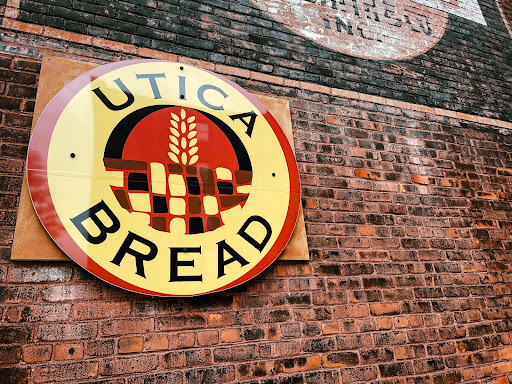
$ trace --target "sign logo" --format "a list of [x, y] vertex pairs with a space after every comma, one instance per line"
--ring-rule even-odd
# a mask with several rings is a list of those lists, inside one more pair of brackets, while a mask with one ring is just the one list
[[241, 284], [260, 273], [273, 262], [285, 247], [294, 229], [300, 202], [300, 188], [297, 168], [291, 147], [276, 121], [257, 100], [237, 85], [211, 72], [178, 63], [143, 60], [134, 60], [106, 65], [92, 70], [66, 85], [47, 106], [36, 125], [30, 143], [27, 166], [29, 188], [36, 212], [51, 237], [68, 256], [90, 272], [110, 283], [135, 292], [164, 296], [192, 296], [223, 290]]
[[410, 58], [424, 53], [437, 44], [445, 32], [448, 21], [448, 14], [453, 14], [486, 25], [477, 0], [327, 0], [251, 0], [254, 4], [276, 20], [302, 36], [330, 49], [361, 58], [395, 60]]

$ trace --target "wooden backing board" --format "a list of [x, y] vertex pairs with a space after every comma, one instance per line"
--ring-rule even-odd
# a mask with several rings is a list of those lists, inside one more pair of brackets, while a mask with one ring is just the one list
[[[69, 258], [63, 253], [46, 232], [35, 212], [31, 201], [26, 178], [24, 179], [21, 192], [14, 238], [11, 256], [11, 260], [68, 260]], [[83, 62], [51, 56], [44, 56], [42, 64], [32, 126], [33, 130], [39, 117], [46, 106], [50, 101], [67, 83], [83, 73], [97, 66], [97, 64]], [[278, 260], [309, 260], [308, 248], [303, 213], [301, 208], [294, 232], [286, 248], [280, 256]], [[261, 95], [254, 95], [271, 113], [282, 127], [293, 148], [293, 137], [289, 105], [288, 101]]]

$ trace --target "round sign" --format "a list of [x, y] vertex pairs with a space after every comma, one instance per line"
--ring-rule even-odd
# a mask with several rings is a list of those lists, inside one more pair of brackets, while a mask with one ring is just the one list
[[28, 185], [35, 209], [42, 223], [55, 242], [70, 258], [101, 279], [125, 289], [146, 294], [164, 296], [193, 296], [227, 289], [245, 282], [267, 268], [284, 249], [293, 231], [299, 210], [300, 196], [299, 176], [292, 149], [285, 135], [273, 117], [254, 97], [232, 82], [212, 72], [179, 63], [145, 60], [132, 60], [105, 65], [88, 72], [66, 85], [50, 102], [39, 119], [32, 135], [27, 162]]

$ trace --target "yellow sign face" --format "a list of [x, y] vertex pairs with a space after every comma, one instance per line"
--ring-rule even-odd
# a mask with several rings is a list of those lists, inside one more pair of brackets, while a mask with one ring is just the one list
[[226, 289], [242, 283], [257, 275], [273, 262], [286, 245], [293, 231], [299, 208], [300, 190], [298, 173], [293, 153], [283, 132], [268, 111], [255, 99], [237, 85], [211, 72], [178, 63], [142, 60], [134, 60], [110, 64], [94, 69], [70, 83], [52, 100], [39, 119], [31, 139], [27, 164], [28, 183], [35, 209], [47, 231], [66, 254], [87, 270], [106, 281], [132, 291], [159, 296], [193, 296]]

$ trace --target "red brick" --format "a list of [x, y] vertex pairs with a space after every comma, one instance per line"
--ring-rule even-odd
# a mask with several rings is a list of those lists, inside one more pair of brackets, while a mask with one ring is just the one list
[[33, 372], [33, 378], [36, 383], [55, 382], [68, 382], [74, 380], [83, 380], [96, 377], [98, 373], [98, 362], [74, 362], [72, 363], [54, 365], [43, 365], [35, 366]]
[[275, 76], [260, 73], [256, 72], [251, 72], [250, 77], [254, 80], [276, 84], [282, 84], [285, 82], [282, 78]]
[[170, 337], [170, 348], [173, 349], [192, 348], [195, 344], [195, 334], [191, 332], [185, 333], [179, 332], [181, 333], [172, 334]]
[[159, 363], [158, 356], [156, 355], [136, 355], [132, 357], [124, 357], [105, 359], [101, 361], [99, 371], [101, 375], [107, 376], [138, 373], [143, 372], [149, 372], [155, 370]]
[[220, 331], [220, 341], [223, 343], [227, 343], [238, 342], [242, 340], [242, 331], [239, 329], [226, 329]]
[[459, 232], [455, 229], [446, 229], [446, 235], [449, 237], [459, 237]]
[[224, 327], [228, 326], [237, 325], [249, 324], [253, 322], [249, 314], [243, 313], [233, 313], [215, 314], [208, 314], [208, 325], [212, 327]]
[[326, 335], [339, 333], [340, 330], [339, 325], [337, 322], [338, 321], [330, 321], [332, 322], [322, 323], [322, 333]]
[[23, 360], [26, 362], [34, 362], [49, 361], [52, 356], [52, 345], [29, 345], [23, 347]]
[[143, 336], [133, 336], [131, 337], [123, 337], [118, 340], [118, 353], [123, 354], [128, 353], [141, 352], [143, 348]]
[[144, 348], [146, 350], [164, 350], [168, 348], [169, 344], [169, 342], [167, 334], [151, 334], [153, 335], [148, 335], [145, 337]]
[[344, 383], [358, 382], [362, 382], [372, 380], [377, 378], [378, 374], [377, 370], [373, 365], [368, 367], [362, 367], [346, 368], [341, 370], [342, 374], [342, 379]]
[[188, 316], [179, 316], [165, 317], [156, 319], [156, 328], [161, 331], [189, 329], [201, 328], [206, 325], [206, 320], [203, 315], [196, 314], [192, 314]]
[[232, 75], [239, 77], [246, 78], [250, 78], [251, 76], [251, 72], [247, 70], [239, 68], [229, 67], [224, 65], [218, 64], [215, 65], [215, 70], [219, 72], [220, 73]]
[[114, 339], [105, 339], [99, 340], [86, 343], [85, 354], [88, 356], [100, 357], [109, 356], [113, 355], [114, 351]]
[[411, 175], [411, 181], [414, 183], [427, 185], [430, 184], [429, 178], [427, 176], [415, 175]]
[[165, 368], [194, 367], [210, 364], [212, 359], [212, 355], [210, 350], [203, 349], [201, 350], [190, 350], [179, 352], [171, 352], [162, 356], [162, 364]]
[[161, 357], [161, 365], [166, 369], [173, 369], [186, 367], [186, 356], [184, 352], [170, 352], [163, 355]]
[[498, 350], [500, 358], [503, 360], [507, 360], [512, 359], [512, 347], [507, 346]]
[[61, 285], [47, 286], [42, 288], [42, 294], [43, 300], [53, 302], [60, 302], [69, 300], [73, 301], [84, 300], [94, 300], [99, 299], [101, 292], [99, 285], [90, 285]]
[[310, 199], [305, 199], [305, 204], [306, 202], [305, 208], [313, 209], [318, 208], [319, 204], [318, 201]]
[[384, 176], [381, 173], [362, 169], [355, 169], [354, 172], [354, 176], [374, 180], [384, 180]]
[[33, 61], [21, 58], [16, 58], [14, 61], [14, 69], [25, 71], [28, 71], [37, 73], [39, 72], [41, 67], [41, 63], [38, 61]]
[[197, 337], [198, 343], [201, 346], [205, 346], [217, 344], [219, 339], [218, 332], [216, 331], [201, 331], [197, 333]]
[[258, 357], [256, 346], [252, 345], [248, 344], [248, 345], [237, 346], [233, 346], [228, 348], [218, 348], [214, 349], [214, 362], [229, 362], [249, 360], [252, 360]]
[[360, 260], [367, 261], [386, 261], [390, 259], [389, 252], [387, 251], [380, 250], [376, 250], [368, 251], [358, 250], [357, 253], [358, 255]]
[[497, 362], [499, 363], [494, 363], [492, 366], [492, 373], [495, 375], [508, 374], [512, 372], [512, 365], [508, 362]]
[[31, 126], [32, 122], [32, 116], [30, 115], [22, 114], [18, 112], [6, 112], [4, 121], [7, 126], [18, 127], [28, 128]]
[[14, 84], [10, 84], [8, 88], [7, 93], [8, 96], [26, 98], [35, 98], [36, 92], [36, 88], [27, 86]]
[[101, 326], [101, 331], [104, 335], [108, 335], [139, 334], [143, 334], [152, 331], [154, 327], [153, 323], [153, 319], [149, 318], [144, 319], [128, 318], [123, 319], [109, 320], [103, 322]]
[[54, 360], [61, 360], [82, 359], [83, 357], [83, 353], [84, 351], [83, 344], [75, 343], [67, 343], [65, 344], [56, 344], [54, 347]]
[[69, 319], [71, 312], [71, 304], [48, 304], [40, 305], [32, 304], [21, 307], [16, 307], [12, 308], [7, 312], [6, 317], [9, 322], [16, 322], [20, 323], [25, 322], [44, 322], [63, 321]]
[[359, 364], [359, 358], [357, 353], [351, 352], [335, 352], [331, 353], [322, 355], [322, 365], [324, 368], [339, 367], [343, 367], [355, 365]]
[[359, 226], [359, 231], [362, 236], [375, 236], [376, 234], [376, 232], [375, 227], [371, 226]]
[[359, 304], [355, 305], [349, 305], [342, 307], [336, 308], [336, 312], [338, 312], [336, 315], [337, 318], [344, 317], [367, 317], [369, 314], [369, 309], [368, 305], [364, 304]]
[[308, 275], [312, 273], [311, 265], [307, 264], [278, 264], [277, 267], [277, 274], [280, 276], [295, 276]]
[[95, 302], [85, 302], [74, 304], [73, 309], [73, 316], [75, 320], [83, 320], [107, 318], [123, 317], [131, 313], [131, 302]]
[[236, 372], [234, 366], [219, 366], [214, 368], [206, 367], [187, 370], [185, 374], [185, 378], [187, 383], [199, 383], [218, 384], [231, 382], [235, 381], [235, 376]]
[[276, 362], [280, 365], [283, 372], [302, 372], [321, 368], [322, 364], [320, 356], [306, 356], [308, 357], [289, 358]]
[[36, 282], [60, 282], [69, 281], [72, 276], [72, 268], [68, 267], [54, 267], [40, 266], [36, 267], [14, 266], [9, 267], [7, 278], [9, 282], [21, 282], [25, 283]]
[[400, 312], [400, 304], [398, 303], [377, 303], [373, 304], [370, 304], [370, 313], [377, 316], [384, 315], [390, 315], [399, 314]]
[[388, 330], [392, 328], [393, 326], [393, 321], [391, 318], [387, 317], [379, 317], [381, 318], [377, 318], [377, 328], [380, 330]]
[[37, 336], [39, 340], [48, 341], [76, 340], [91, 339], [97, 335], [97, 323], [70, 323], [58, 324], [50, 323], [46, 324], [44, 323], [38, 326]]
[[21, 353], [22, 349], [20, 346], [0, 346], [0, 361], [4, 364], [13, 364], [18, 363], [21, 357]]
[[395, 348], [395, 355], [398, 360], [409, 359], [414, 358], [415, 356], [415, 349], [407, 346], [398, 346], [396, 347]]
[[478, 197], [482, 199], [497, 200], [498, 198], [497, 194], [493, 192], [485, 191], [478, 191], [477, 194]]
[[508, 176], [512, 176], [512, 168], [497, 167], [496, 169], [498, 173], [498, 174]]
[[0, 376], [4, 382], [9, 383], [24, 384], [28, 384], [29, 382], [31, 371], [29, 368], [24, 368], [14, 367], [10, 367], [0, 368]]

